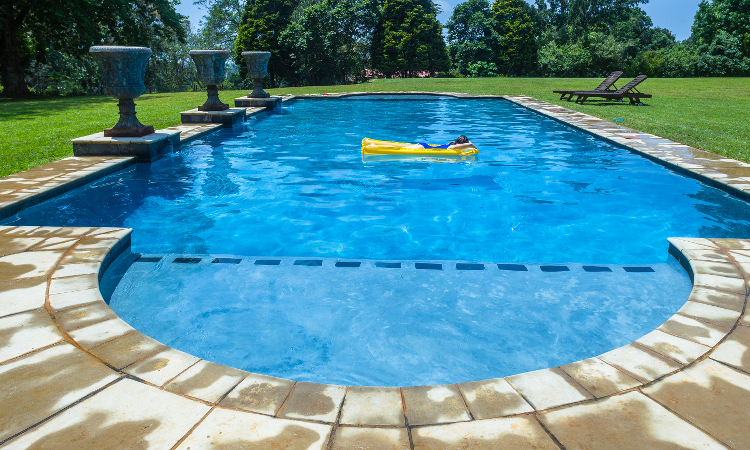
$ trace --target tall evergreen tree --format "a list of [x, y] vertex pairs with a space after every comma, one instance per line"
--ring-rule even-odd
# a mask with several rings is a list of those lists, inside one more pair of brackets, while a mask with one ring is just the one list
[[459, 73], [466, 75], [472, 74], [472, 67], [482, 63], [487, 66], [495, 63], [499, 38], [494, 29], [494, 24], [491, 6], [488, 0], [468, 0], [457, 5], [446, 25], [448, 32], [449, 51], [452, 63]]
[[426, 71], [433, 73], [447, 71], [451, 65], [442, 35], [442, 27], [437, 20], [438, 8], [431, 0], [385, 0], [380, 19], [376, 27], [372, 47], [373, 67], [388, 76], [397, 75], [404, 77], [414, 77], [420, 72]]
[[527, 75], [535, 70], [537, 58], [537, 47], [531, 7], [523, 0], [495, 0], [492, 9], [495, 31], [499, 37], [499, 44], [496, 50], [496, 63], [499, 73], [514, 76]]
[[272, 54], [268, 64], [268, 71], [271, 85], [276, 85], [280, 78], [286, 77], [290, 72], [290, 62], [286, 52], [280, 42], [281, 35], [290, 23], [291, 15], [297, 5], [298, 0], [248, 0], [243, 12], [235, 46], [235, 60], [240, 69], [240, 73], [244, 78], [248, 70], [240, 53], [246, 51], [270, 51]]

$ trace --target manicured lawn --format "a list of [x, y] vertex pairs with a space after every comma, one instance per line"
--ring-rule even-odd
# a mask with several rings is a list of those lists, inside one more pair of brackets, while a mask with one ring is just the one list
[[[552, 89], [591, 89], [599, 83], [599, 79], [563, 79], [487, 78], [483, 79], [425, 79], [383, 80], [357, 85], [275, 89], [271, 93], [311, 93], [357, 91], [447, 91], [477, 94], [523, 94], [558, 104], [609, 120], [624, 119], [625, 125], [641, 131], [653, 133], [686, 144], [745, 161], [750, 163], [750, 147], [746, 137], [750, 135], [750, 78], [650, 79], [643, 83], [641, 90], [654, 95], [642, 108], [627, 104], [594, 100], [584, 106], [558, 100], [559, 96], [551, 93]], [[72, 155], [71, 139], [100, 131], [117, 123], [116, 100], [106, 97], [54, 98], [0, 102], [0, 177]], [[205, 100], [205, 92], [150, 94], [136, 99], [138, 116], [141, 121], [158, 129], [179, 123], [179, 112], [196, 107]], [[247, 91], [223, 91], [219, 94], [223, 101], [232, 104], [235, 97], [245, 95]]]

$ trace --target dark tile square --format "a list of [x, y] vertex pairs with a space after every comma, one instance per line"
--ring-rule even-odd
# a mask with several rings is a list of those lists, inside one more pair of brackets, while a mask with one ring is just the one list
[[135, 259], [135, 262], [144, 262], [155, 263], [161, 261], [162, 257], [149, 257], [137, 256], [139, 257]]
[[361, 263], [362, 262], [353, 262], [339, 261], [335, 263], [335, 267], [347, 267], [356, 268], [360, 267]]
[[626, 272], [637, 273], [656, 272], [650, 267], [623, 267], [623, 268]]
[[197, 264], [203, 259], [199, 258], [192, 258], [178, 257], [173, 260], [174, 263], [193, 264]]
[[234, 264], [238, 264], [242, 261], [241, 259], [227, 258], [216, 258], [211, 262], [214, 263], [221, 263]]
[[525, 265], [517, 264], [497, 264], [499, 270], [514, 271], [528, 271], [527, 267]]
[[597, 266], [582, 266], [583, 270], [587, 272], [612, 272], [612, 271], [609, 267]]
[[569, 271], [569, 268], [566, 266], [555, 266], [547, 265], [545, 266], [540, 266], [541, 271], [546, 272], [560, 272]]
[[310, 266], [322, 266], [322, 260], [296, 260], [293, 265]]
[[254, 265], [279, 265], [281, 261], [282, 260], [256, 260], [254, 263]]
[[486, 267], [482, 264], [468, 263], [457, 263], [456, 265], [456, 269], [459, 270], [484, 270], [485, 268]]
[[442, 270], [442, 264], [432, 263], [415, 263], [415, 267], [416, 269], [435, 270]]
[[379, 268], [401, 268], [401, 263], [385, 262], [377, 262], [376, 261], [375, 266]]

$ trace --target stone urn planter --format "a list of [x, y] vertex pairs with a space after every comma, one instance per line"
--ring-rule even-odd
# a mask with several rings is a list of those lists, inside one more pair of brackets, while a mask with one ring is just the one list
[[119, 99], [118, 103], [120, 118], [115, 126], [104, 130], [104, 137], [139, 137], [154, 133], [154, 127], [146, 126], [139, 122], [136, 116], [134, 99], [146, 92], [144, 81], [146, 65], [152, 53], [149, 48], [141, 47], [115, 46], [92, 46], [89, 50], [90, 55], [97, 61], [102, 73], [104, 92], [109, 95]]
[[197, 69], [199, 79], [206, 87], [208, 96], [207, 101], [202, 105], [197, 108], [201, 111], [223, 111], [228, 109], [229, 105], [221, 102], [218, 96], [218, 89], [217, 85], [224, 81], [225, 77], [225, 64], [229, 54], [228, 50], [219, 49], [215, 50], [191, 50], [189, 53], [195, 64]]
[[249, 51], [247, 52], [242, 52], [241, 55], [244, 59], [246, 63], [248, 71], [248, 76], [254, 79], [254, 91], [246, 96], [249, 98], [267, 98], [271, 96], [263, 90], [262, 80], [268, 75], [267, 68], [271, 53], [267, 51]]

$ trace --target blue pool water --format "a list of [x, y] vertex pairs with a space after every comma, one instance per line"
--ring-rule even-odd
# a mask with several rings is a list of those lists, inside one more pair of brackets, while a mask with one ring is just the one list
[[499, 269], [495, 264], [485, 263], [482, 270], [457, 270], [456, 262], [434, 261], [442, 269], [418, 269], [413, 261], [400, 261], [401, 267], [378, 267], [375, 261], [359, 260], [359, 267], [336, 267], [336, 259], [319, 258], [320, 265], [295, 265], [296, 258], [275, 257], [276, 265], [256, 264], [257, 257], [235, 256], [214, 264], [214, 256], [189, 255], [202, 259], [194, 264], [172, 262], [180, 255], [159, 255], [159, 261], [123, 259], [102, 279], [103, 291], [118, 315], [140, 331], [175, 348], [211, 361], [258, 373], [302, 381], [351, 385], [401, 386], [452, 383], [501, 377], [589, 358], [627, 344], [658, 327], [683, 305], [692, 287], [689, 279], [674, 259], [649, 266], [654, 272], [627, 272], [620, 266], [603, 266], [611, 271], [586, 272], [581, 264], [565, 264], [566, 271], [543, 272], [539, 265], [525, 264], [524, 271]]
[[[504, 101], [425, 97], [420, 100], [361, 98], [298, 101], [278, 111], [257, 116], [238, 129], [220, 131], [150, 165], [140, 164], [28, 209], [3, 224], [124, 226], [134, 228], [133, 251], [148, 253], [197, 253], [389, 259], [424, 259], [604, 263], [656, 263], [665, 261], [667, 236], [744, 237], [750, 235], [750, 206], [745, 202], [619, 148]], [[420, 161], [383, 158], [363, 161], [359, 144], [363, 137], [402, 141], [444, 143], [461, 134], [467, 135], [481, 150], [475, 161]]]

